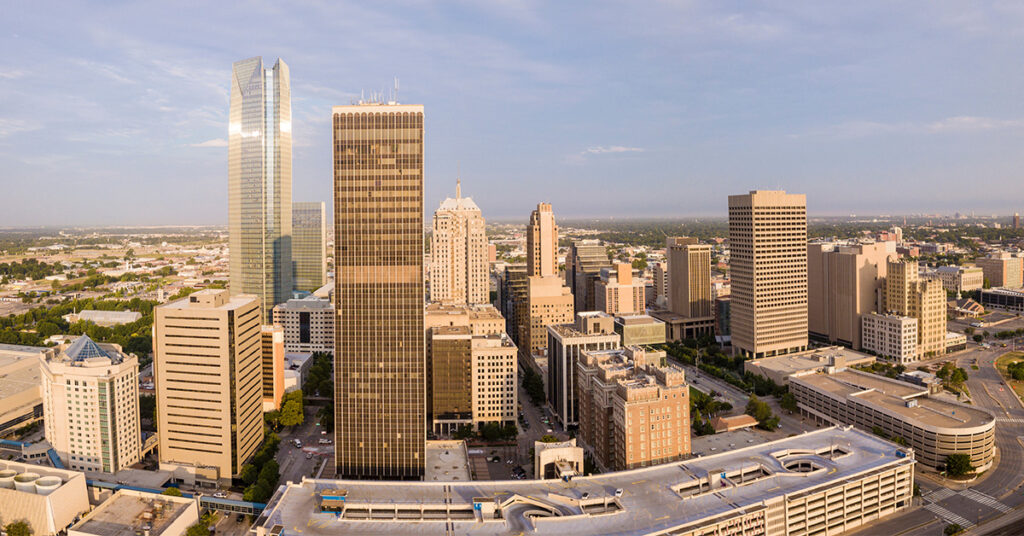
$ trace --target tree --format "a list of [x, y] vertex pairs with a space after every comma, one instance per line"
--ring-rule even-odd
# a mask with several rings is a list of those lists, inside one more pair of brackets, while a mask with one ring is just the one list
[[975, 469], [971, 463], [970, 455], [965, 454], [951, 454], [946, 457], [945, 465], [947, 474], [954, 477], [961, 476], [971, 472]]
[[943, 532], [944, 536], [955, 536], [963, 532], [963, 528], [959, 525], [954, 523], [946, 526]]
[[271, 411], [264, 413], [265, 423], [271, 425], [272, 429], [277, 430], [279, 429], [281, 416], [281, 410], [271, 410]]
[[984, 339], [982, 335], [978, 334], [974, 334], [972, 338], [975, 342], [980, 344]]
[[464, 424], [459, 426], [457, 430], [453, 434], [453, 438], [459, 440], [463, 440], [472, 438], [477, 436], [475, 431], [472, 426], [467, 424]]
[[25, 520], [18, 520], [5, 525], [4, 530], [8, 536], [30, 536], [34, 533], [31, 527]]
[[780, 399], [779, 403], [781, 408], [786, 410], [792, 413], [798, 411], [798, 406], [797, 401], [794, 395], [790, 392], [786, 392]]
[[559, 442], [559, 440], [556, 436], [548, 434], [544, 434], [540, 439], [541, 442], [546, 443], [554, 443]]
[[259, 472], [254, 465], [250, 464], [245, 464], [240, 472], [239, 477], [247, 486], [253, 484], [258, 478]]
[[770, 406], [766, 403], [758, 399], [756, 395], [751, 395], [747, 405], [745, 413], [755, 418], [759, 422], [758, 427], [765, 430], [773, 430], [778, 427], [779, 418], [773, 415]]
[[285, 403], [280, 413], [280, 424], [284, 426], [293, 426], [302, 425], [304, 417], [300, 403], [293, 400], [291, 400]]

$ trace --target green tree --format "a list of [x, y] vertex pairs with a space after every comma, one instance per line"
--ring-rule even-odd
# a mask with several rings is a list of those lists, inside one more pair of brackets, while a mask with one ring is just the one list
[[301, 405], [301, 403], [294, 400], [290, 400], [284, 404], [281, 411], [280, 424], [283, 426], [293, 426], [302, 425], [304, 417]]
[[972, 338], [975, 342], [980, 344], [984, 339], [982, 335], [978, 334], [974, 334]]
[[556, 436], [548, 434], [544, 434], [540, 439], [541, 442], [546, 443], [555, 443], [560, 441]]
[[785, 392], [782, 396], [779, 401], [780, 407], [792, 413], [798, 411], [798, 404], [796, 399], [794, 395], [789, 392]]
[[240, 472], [239, 477], [247, 486], [253, 484], [258, 478], [259, 472], [255, 466], [251, 464], [245, 464]]
[[947, 474], [954, 477], [961, 476], [971, 472], [975, 469], [971, 463], [970, 455], [965, 454], [952, 454], [947, 455], [945, 464]]
[[173, 487], [168, 487], [163, 490], [162, 495], [181, 497], [182, 493], [179, 488]]
[[959, 525], [954, 523], [946, 526], [943, 532], [944, 536], [955, 536], [963, 532], [963, 528]]
[[4, 528], [4, 530], [8, 536], [30, 536], [34, 533], [31, 527], [25, 520], [18, 520], [7, 524]]

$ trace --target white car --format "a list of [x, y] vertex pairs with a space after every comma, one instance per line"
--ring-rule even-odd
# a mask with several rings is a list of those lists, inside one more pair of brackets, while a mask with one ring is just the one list
[[218, 498], [227, 498], [227, 494], [224, 492], [220, 491], [213, 493], [213, 497]]

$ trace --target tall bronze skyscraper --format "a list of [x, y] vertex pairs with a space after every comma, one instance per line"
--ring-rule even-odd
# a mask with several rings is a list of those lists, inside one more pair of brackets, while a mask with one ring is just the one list
[[326, 244], [326, 211], [324, 202], [295, 202], [293, 206], [293, 230], [292, 251], [293, 283], [294, 290], [312, 292], [323, 286], [327, 281]]
[[424, 472], [425, 430], [425, 366], [423, 252], [423, 109], [422, 105], [363, 104], [333, 107], [335, 235], [335, 299], [338, 315], [335, 360], [335, 423], [337, 474], [341, 478], [396, 479], [422, 479]]
[[280, 58], [271, 69], [265, 69], [261, 56], [234, 63], [231, 82], [228, 149], [229, 167], [229, 266], [231, 294], [253, 294], [259, 296], [264, 323], [268, 324], [273, 306], [290, 298], [292, 289], [291, 241], [292, 237], [292, 145], [289, 68]]

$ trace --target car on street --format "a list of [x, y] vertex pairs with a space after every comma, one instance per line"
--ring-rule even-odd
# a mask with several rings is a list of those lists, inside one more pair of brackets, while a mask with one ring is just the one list
[[311, 459], [313, 456], [313, 454], [308, 452], [307, 452], [305, 456], [306, 459]]
[[225, 492], [219, 491], [214, 493], [213, 492], [213, 497], [218, 498], [227, 498], [227, 494]]

